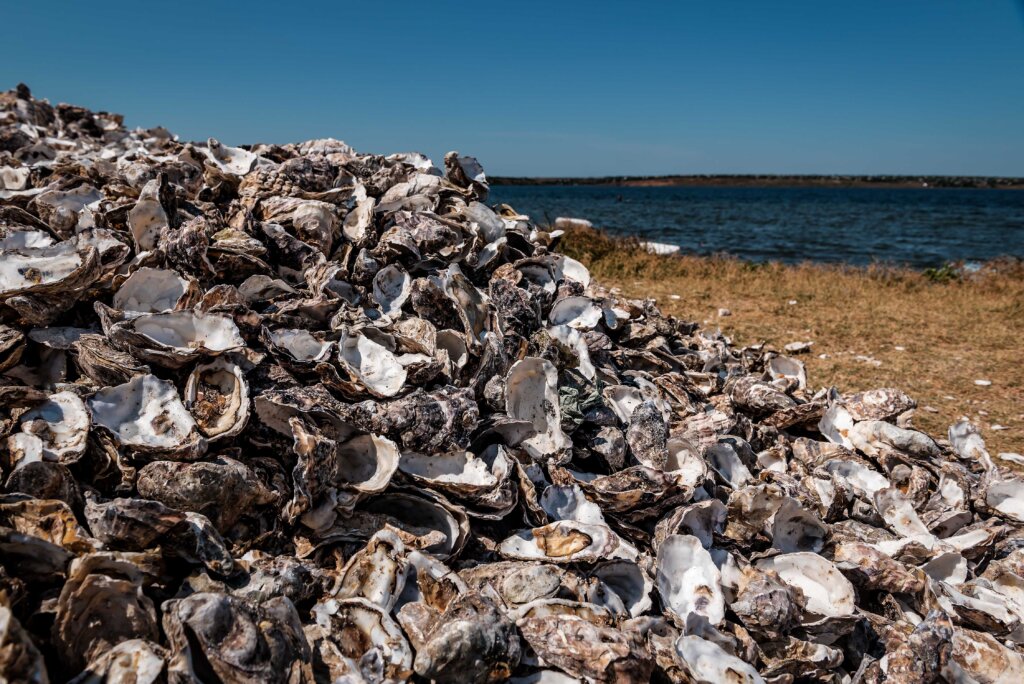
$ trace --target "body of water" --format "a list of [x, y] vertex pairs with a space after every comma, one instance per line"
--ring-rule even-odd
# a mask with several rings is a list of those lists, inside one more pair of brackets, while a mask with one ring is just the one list
[[678, 245], [687, 253], [706, 254], [725, 252], [748, 260], [812, 261], [860, 264], [882, 261], [928, 268], [954, 261], [982, 261], [1001, 256], [1024, 257], [1024, 191], [964, 189], [800, 188], [557, 186], [493, 186], [488, 203], [505, 202], [542, 224], [561, 216], [583, 218], [616, 235], [635, 235], [641, 239]]

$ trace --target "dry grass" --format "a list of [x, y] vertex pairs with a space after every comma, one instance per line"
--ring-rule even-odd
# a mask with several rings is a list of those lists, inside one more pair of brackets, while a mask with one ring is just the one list
[[[571, 231], [561, 242], [559, 250], [585, 263], [601, 284], [620, 288], [627, 297], [655, 297], [663, 312], [719, 328], [739, 345], [764, 341], [779, 348], [790, 341], [813, 340], [812, 354], [804, 356], [810, 381], [815, 386], [834, 385], [844, 392], [890, 386], [901, 388], [919, 401], [915, 425], [943, 437], [949, 424], [964, 414], [981, 425], [991, 452], [1024, 452], [1024, 265], [1019, 260], [989, 264], [979, 273], [945, 283], [913, 270], [883, 266], [860, 268], [816, 265], [752, 264], [728, 257], [653, 256], [645, 252], [636, 241], [614, 239], [596, 231]], [[976, 378], [993, 382], [986, 388], [974, 384]], [[731, 310], [732, 316], [718, 317], [719, 307]]]

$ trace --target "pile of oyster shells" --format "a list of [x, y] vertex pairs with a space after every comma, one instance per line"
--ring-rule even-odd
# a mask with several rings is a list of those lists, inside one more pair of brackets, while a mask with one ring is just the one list
[[1024, 481], [991, 460], [975, 427], [963, 420], [940, 441], [912, 428], [913, 400], [892, 388], [850, 395], [810, 388], [802, 362], [764, 347], [736, 348], [724, 337], [660, 313], [653, 302], [621, 299], [597, 286], [580, 263], [556, 253], [557, 231], [544, 231], [508, 206], [488, 206], [486, 178], [475, 159], [449, 152], [443, 173], [421, 154], [362, 155], [335, 139], [245, 147], [180, 142], [163, 129], [126, 130], [120, 116], [37, 100], [23, 85], [0, 96], [0, 675], [8, 681], [147, 682], [615, 681], [722, 682], [1024, 681]]

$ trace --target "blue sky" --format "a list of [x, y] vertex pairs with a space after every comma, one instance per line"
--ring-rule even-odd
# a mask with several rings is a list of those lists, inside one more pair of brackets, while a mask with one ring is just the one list
[[1024, 176], [1024, 11], [1020, 0], [934, 0], [626, 2], [340, 2], [56, 2], [4, 2], [4, 58], [0, 63], [0, 89], [24, 80], [38, 96], [124, 113], [129, 126], [165, 125], [187, 140], [213, 136], [227, 143], [282, 142], [333, 135], [366, 152], [421, 151], [438, 160], [450, 148], [479, 157], [491, 175], [583, 175], [701, 173], [933, 173]]

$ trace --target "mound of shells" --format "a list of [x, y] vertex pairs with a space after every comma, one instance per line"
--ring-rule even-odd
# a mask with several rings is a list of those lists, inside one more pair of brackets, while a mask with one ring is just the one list
[[119, 116], [36, 99], [21, 86], [0, 96], [0, 676], [11, 682], [495, 682], [1021, 682], [1024, 677], [1024, 481], [991, 459], [975, 427], [962, 420], [941, 441], [912, 428], [913, 399], [892, 388], [854, 394], [811, 389], [802, 362], [764, 347], [736, 348], [724, 337], [660, 313], [653, 302], [618, 299], [591, 281], [586, 267], [553, 251], [558, 239], [509, 207], [487, 205], [487, 179], [475, 159], [449, 152], [442, 171], [420, 154], [367, 155], [333, 139], [235, 148], [217, 142], [181, 143], [164, 129], [126, 130]]

